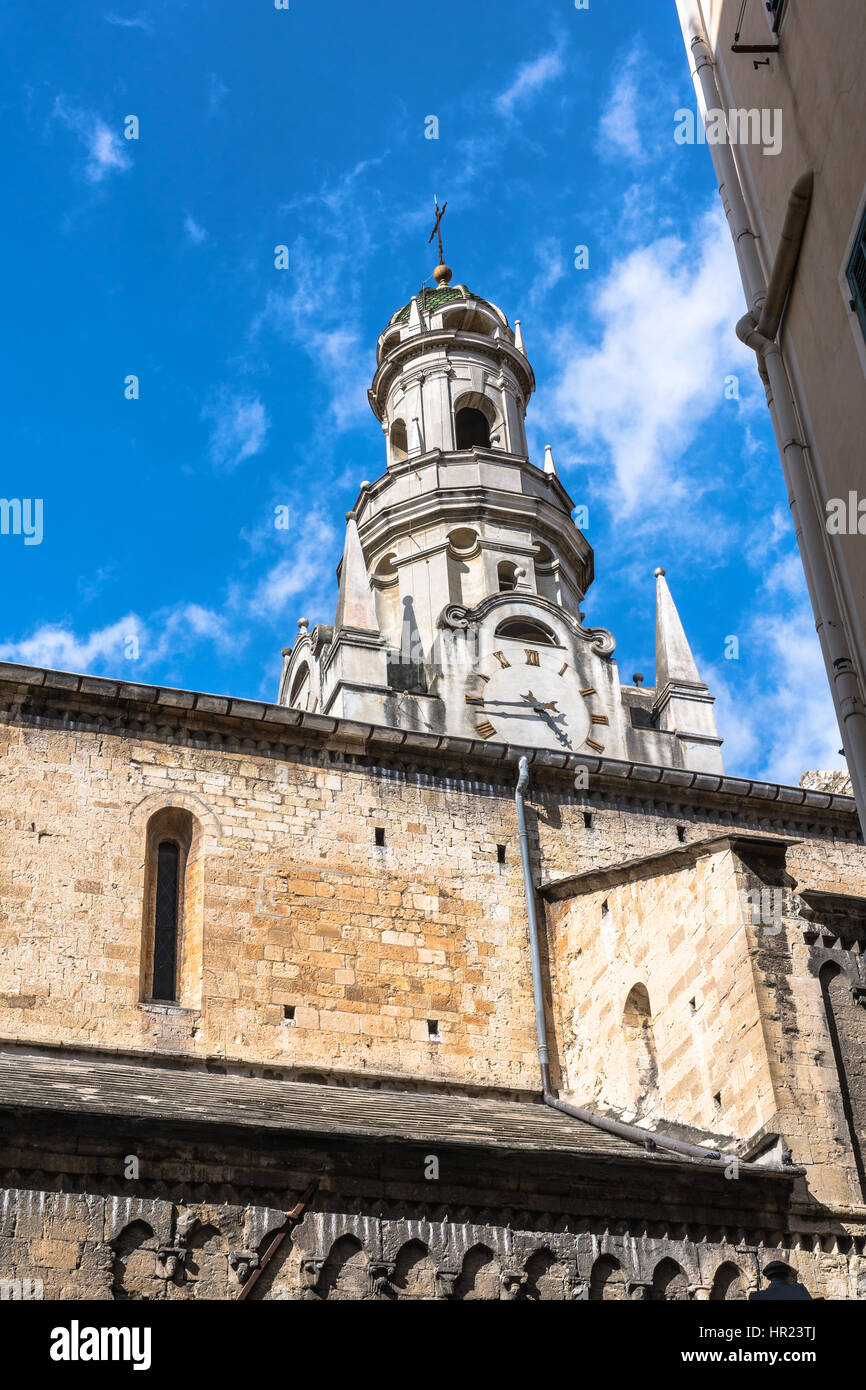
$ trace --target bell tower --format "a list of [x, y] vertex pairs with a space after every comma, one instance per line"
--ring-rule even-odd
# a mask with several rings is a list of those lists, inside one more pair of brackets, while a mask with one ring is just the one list
[[593, 578], [593, 550], [572, 519], [573, 502], [561, 483], [549, 445], [540, 465], [529, 458], [524, 417], [536, 384], [519, 320], [512, 326], [502, 308], [453, 280], [441, 248], [441, 210], [436, 206], [440, 259], [432, 280], [394, 313], [377, 341], [377, 368], [367, 397], [384, 435], [383, 473], [373, 482], [363, 482], [347, 523], [335, 623], [310, 629], [305, 618], [294, 647], [284, 653], [280, 703], [349, 719], [427, 732], [676, 765], [721, 767], [714, 727], [706, 745], [681, 745], [675, 728], [653, 729], [652, 691], [635, 687], [636, 720], [619, 681], [611, 633], [584, 625], [582, 603]]

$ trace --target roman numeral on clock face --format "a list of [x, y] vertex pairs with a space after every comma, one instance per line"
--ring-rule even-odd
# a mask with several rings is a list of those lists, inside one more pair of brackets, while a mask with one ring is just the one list
[[581, 696], [586, 697], [596, 693], [595, 687], [590, 686], [580, 691]]
[[465, 700], [466, 704], [472, 706], [484, 706], [484, 698], [479, 696], [474, 696], [466, 695]]
[[505, 654], [500, 651], [495, 651], [493, 654], [495, 658], [499, 663], [502, 668], [508, 668], [511, 664]]
[[526, 664], [536, 667], [540, 665], [539, 655], [537, 651], [533, 649], [524, 649], [526, 656]]
[[587, 738], [586, 741], [587, 745], [599, 753], [604, 752], [604, 746], [591, 739]]
[[609, 717], [602, 715], [594, 714], [592, 717], [592, 723], [600, 725], [609, 725]]
[[482, 738], [486, 740], [492, 737], [496, 734], [496, 729], [489, 720], [476, 724], [476, 731]]
[[569, 669], [569, 663], [565, 662], [562, 666], [558, 673], [559, 677], [563, 676], [565, 672]]

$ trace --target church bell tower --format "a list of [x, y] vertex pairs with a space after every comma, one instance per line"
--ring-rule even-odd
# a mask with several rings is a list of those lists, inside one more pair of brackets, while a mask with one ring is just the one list
[[[572, 519], [573, 503], [559, 478], [550, 446], [540, 467], [529, 459], [524, 418], [536, 383], [518, 319], [512, 328], [503, 310], [453, 279], [441, 256], [430, 285], [394, 313], [378, 340], [377, 368], [367, 397], [384, 434], [384, 469], [376, 482], [365, 482], [347, 519], [335, 624], [310, 628], [302, 618], [294, 647], [285, 651], [279, 701], [292, 707], [395, 728], [713, 771], [722, 770], [711, 696], [690, 663], [686, 727], [670, 727], [671, 671], [665, 670], [665, 709], [657, 708], [654, 689], [621, 686], [610, 632], [585, 626], [581, 605], [593, 578], [593, 550]], [[681, 651], [679, 620], [666, 587], [663, 619], [678, 625], [676, 652]]]

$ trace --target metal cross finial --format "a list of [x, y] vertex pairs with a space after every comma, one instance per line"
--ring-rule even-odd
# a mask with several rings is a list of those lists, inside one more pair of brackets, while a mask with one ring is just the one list
[[441, 223], [447, 206], [447, 200], [440, 209], [438, 202], [438, 198], [434, 194], [434, 204], [436, 216], [435, 224], [428, 241], [428, 244], [432, 243], [434, 236], [438, 238], [438, 242], [439, 260], [440, 264], [444, 264], [444, 255], [442, 241]]

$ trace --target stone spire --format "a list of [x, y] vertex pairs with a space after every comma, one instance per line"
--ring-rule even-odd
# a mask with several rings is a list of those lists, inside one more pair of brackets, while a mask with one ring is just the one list
[[558, 477], [557, 471], [552, 450], [552, 446], [546, 444], [545, 449], [544, 472], [554, 477]]
[[656, 619], [656, 688], [660, 693], [671, 684], [702, 685], [701, 680], [678, 613], [668, 586], [663, 568], [657, 568], [655, 572], [657, 606]]
[[350, 511], [346, 516], [347, 525], [335, 622], [335, 630], [349, 628], [358, 631], [379, 632], [374, 598], [371, 588], [361, 545], [355, 513]]
[[655, 570], [657, 585], [656, 663], [656, 682], [654, 704], [655, 727], [672, 733], [681, 751], [674, 763], [696, 770], [721, 773], [723, 769], [720, 752], [721, 744], [713, 710], [714, 698], [702, 681], [666, 581], [664, 568]]

